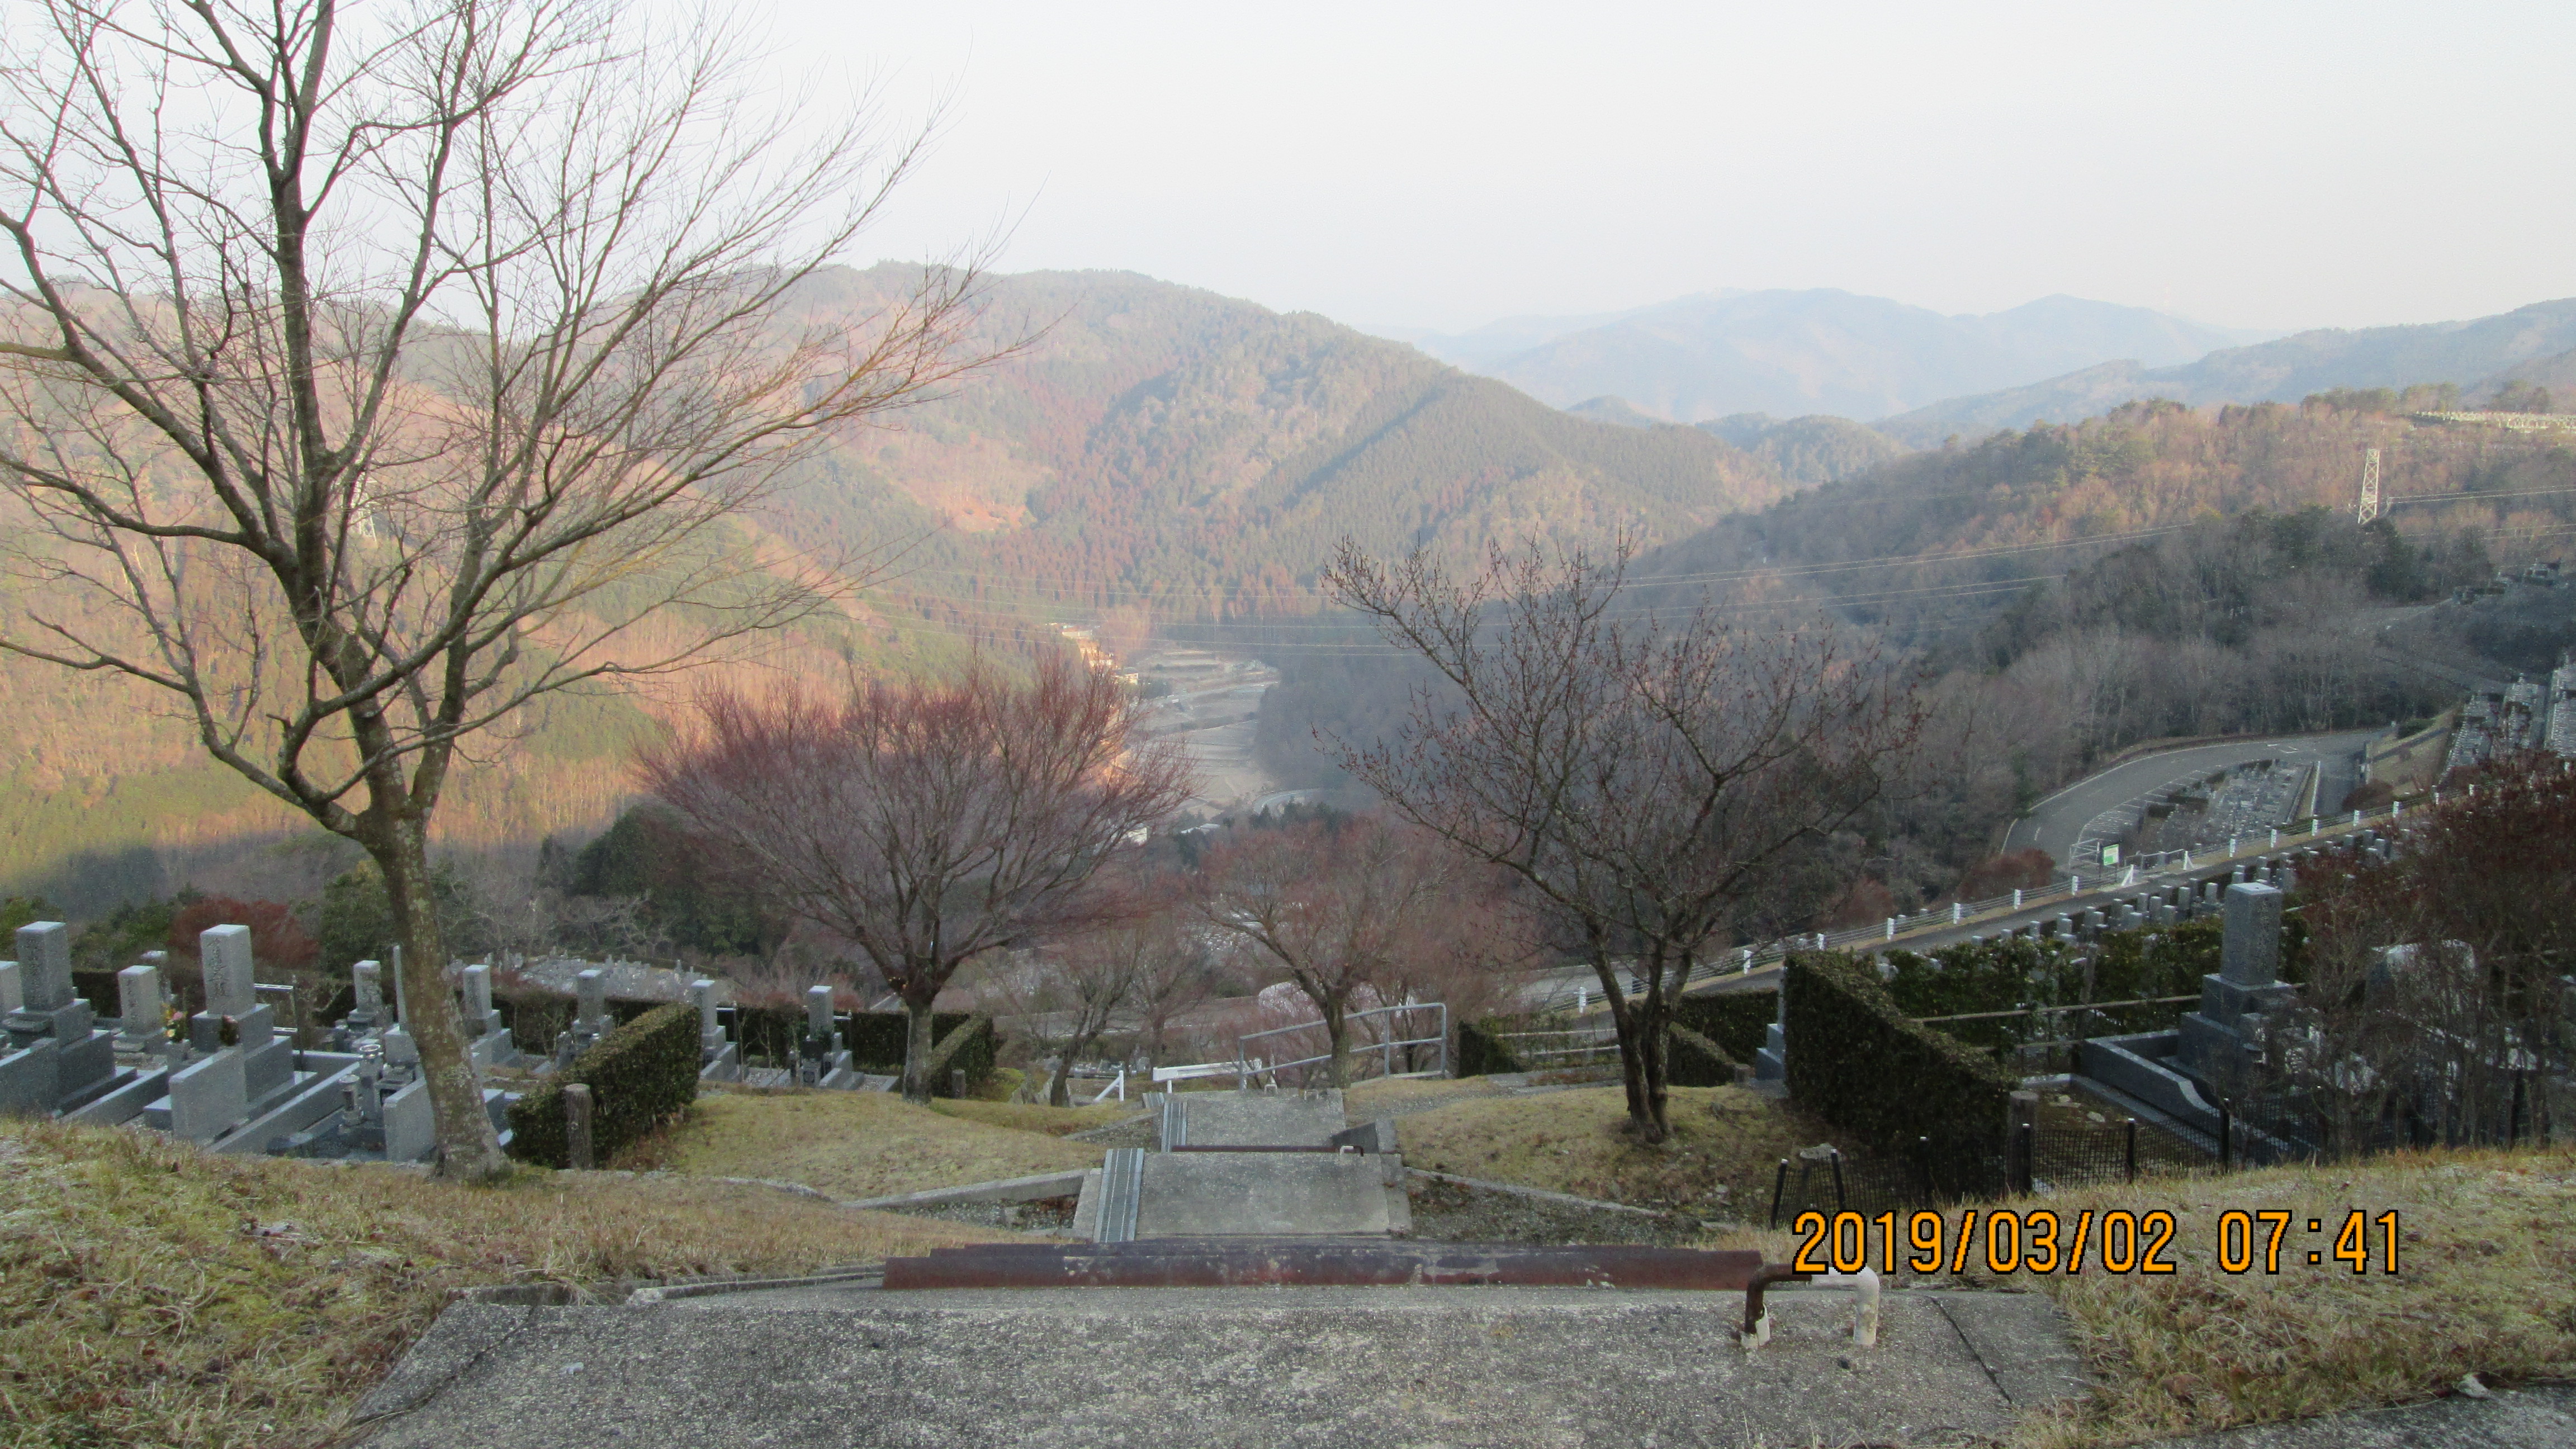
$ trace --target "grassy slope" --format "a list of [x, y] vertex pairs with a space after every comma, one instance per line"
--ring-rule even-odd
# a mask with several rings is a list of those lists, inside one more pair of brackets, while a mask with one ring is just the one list
[[438, 1312], [450, 1288], [481, 1284], [799, 1271], [1005, 1235], [931, 1221], [842, 1210], [761, 1188], [523, 1172], [507, 1188], [473, 1189], [427, 1181], [412, 1172], [211, 1156], [140, 1133], [0, 1121], [0, 1445], [23, 1449], [108, 1445], [317, 1445], [337, 1442], [354, 1403]]
[[[979, 1119], [1008, 1104], [951, 1104], [953, 1113], [914, 1106], [889, 1093], [721, 1093], [701, 1096], [686, 1119], [650, 1149], [652, 1163], [684, 1175], [768, 1178], [802, 1183], [839, 1199], [858, 1199], [1099, 1165], [1101, 1149]], [[1023, 1114], [1049, 1113], [1054, 1109], [1025, 1108]], [[1116, 1119], [1103, 1114], [1089, 1126]]]
[[1662, 1147], [1642, 1147], [1624, 1135], [1625, 1107], [1621, 1088], [1566, 1090], [1524, 1097], [1476, 1097], [1398, 1119], [1399, 1142], [1408, 1165], [1642, 1206], [1683, 1208], [1711, 1217], [1758, 1217], [1766, 1207], [1777, 1160], [1831, 1135], [1803, 1115], [1736, 1088], [1672, 1088], [1668, 1115], [1673, 1135]]
[[[2091, 1402], [2022, 1425], [2016, 1441], [2036, 1447], [2112, 1443], [2431, 1397], [2473, 1371], [2490, 1383], [2576, 1376], [2576, 1150], [2433, 1153], [2058, 1193], [2044, 1203], [2071, 1223], [2081, 1209], [2172, 1210], [2178, 1218], [2178, 1272], [2162, 1277], [2087, 1274], [2039, 1280], [2065, 1310], [2100, 1387]], [[2320, 1242], [2291, 1232], [2278, 1276], [2225, 1274], [2216, 1264], [2215, 1231], [2220, 1213], [2279, 1208], [2328, 1223]], [[2332, 1248], [2333, 1230], [2354, 1206], [2372, 1215], [2396, 1208], [2406, 1224], [2398, 1275], [2355, 1276], [2343, 1263], [2306, 1264], [2305, 1250]]]

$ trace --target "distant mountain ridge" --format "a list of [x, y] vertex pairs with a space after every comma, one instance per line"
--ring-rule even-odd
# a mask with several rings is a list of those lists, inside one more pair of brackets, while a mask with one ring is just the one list
[[2103, 414], [2134, 398], [2168, 398], [2194, 406], [2298, 399], [2327, 389], [2391, 387], [2450, 381], [2473, 393], [2511, 377], [2539, 381], [2576, 374], [2576, 364], [2563, 356], [2576, 350], [2576, 298], [2535, 303], [2500, 315], [2457, 321], [2360, 329], [2317, 329], [2242, 347], [2223, 349], [2183, 365], [2158, 367], [2114, 360], [2021, 386], [1952, 398], [1879, 421], [1878, 428], [1916, 446], [1936, 446], [1947, 436], [1977, 437], [2043, 420], [2070, 421]]
[[2023, 384], [2113, 360], [2131, 359], [2150, 367], [2179, 363], [2272, 334], [2206, 326], [2142, 308], [2054, 295], [1993, 314], [1952, 316], [1886, 299], [1831, 289], [1714, 292], [1600, 317], [1508, 319], [1465, 334], [1405, 334], [1432, 356], [1502, 379], [1560, 408], [1611, 394], [1651, 415], [1689, 424], [1748, 411], [1790, 416], [1833, 414], [1866, 420], [1918, 408], [1941, 398]]

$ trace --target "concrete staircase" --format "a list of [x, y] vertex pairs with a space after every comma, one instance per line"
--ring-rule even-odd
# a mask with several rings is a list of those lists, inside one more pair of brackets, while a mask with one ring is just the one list
[[1402, 1159], [1393, 1153], [1392, 1134], [1348, 1128], [1340, 1091], [1164, 1093], [1146, 1099], [1158, 1122], [1159, 1150], [1109, 1149], [1102, 1168], [1086, 1176], [1073, 1227], [1075, 1236], [1106, 1244], [1170, 1237], [1386, 1237], [1411, 1231]]

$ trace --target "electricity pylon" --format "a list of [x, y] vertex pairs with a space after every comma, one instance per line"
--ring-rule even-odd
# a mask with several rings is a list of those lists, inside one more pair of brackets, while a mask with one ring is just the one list
[[2380, 449], [2367, 449], [2358, 507], [2358, 521], [2364, 525], [2372, 521], [2380, 514]]

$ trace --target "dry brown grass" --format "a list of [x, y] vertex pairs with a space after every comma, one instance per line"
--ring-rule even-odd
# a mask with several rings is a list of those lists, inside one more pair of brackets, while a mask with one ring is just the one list
[[966, 1113], [1006, 1104], [948, 1103], [954, 1114], [910, 1104], [891, 1093], [839, 1092], [726, 1092], [703, 1095], [655, 1148], [655, 1163], [679, 1174], [762, 1178], [800, 1183], [840, 1199], [860, 1199], [1099, 1165], [1101, 1149], [1029, 1131], [969, 1119]]
[[471, 1188], [429, 1181], [414, 1172], [208, 1155], [149, 1134], [0, 1120], [0, 1443], [15, 1449], [138, 1446], [323, 1445], [339, 1441], [354, 1403], [435, 1316], [450, 1289], [469, 1285], [807, 1271], [1010, 1235], [889, 1214], [852, 1212], [762, 1188], [523, 1170], [500, 1188]]
[[1368, 1121], [1378, 1116], [1408, 1114], [1459, 1101], [1502, 1095], [1503, 1090], [1482, 1076], [1447, 1080], [1420, 1078], [1375, 1079], [1359, 1083], [1345, 1090], [1346, 1115], [1355, 1123]]
[[1110, 1125], [1136, 1115], [1142, 1109], [1134, 1103], [1109, 1103], [1059, 1108], [1053, 1106], [995, 1101], [938, 1099], [931, 1108], [942, 1115], [995, 1127], [1059, 1137], [1082, 1130]]
[[[2062, 1306], [2099, 1386], [2090, 1401], [2022, 1423], [2012, 1441], [2029, 1449], [2109, 1444], [2428, 1398], [2473, 1372], [2490, 1384], [2576, 1376], [2576, 1150], [2405, 1154], [2334, 1166], [2291, 1168], [2056, 1193], [2042, 1203], [2071, 1224], [2082, 1209], [2170, 1210], [2178, 1217], [2176, 1273], [2170, 1276], [2054, 1275], [2037, 1282]], [[2217, 1265], [2215, 1235], [2220, 1213], [2269, 1208], [2295, 1214], [2278, 1275], [2227, 1273]], [[2310, 1266], [2307, 1251], [2332, 1251], [2334, 1230], [2355, 1206], [2372, 1216], [2394, 1208], [2404, 1220], [2398, 1275], [2357, 1275], [2331, 1257]], [[2317, 1236], [2303, 1231], [2312, 1216], [2327, 1225]]]
[[1701, 1216], [1759, 1220], [1766, 1213], [1776, 1163], [1798, 1147], [1829, 1139], [1831, 1134], [1792, 1108], [1739, 1088], [1673, 1088], [1667, 1110], [1672, 1133], [1664, 1144], [1647, 1148], [1627, 1134], [1624, 1092], [1614, 1087], [1570, 1090], [1519, 1097], [1476, 1097], [1396, 1119], [1399, 1142], [1408, 1165], [1640, 1206], [1686, 1210]]

